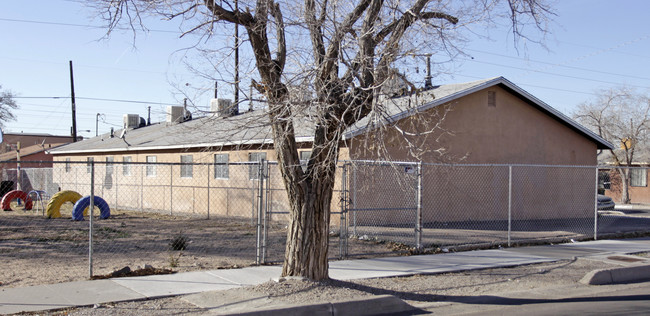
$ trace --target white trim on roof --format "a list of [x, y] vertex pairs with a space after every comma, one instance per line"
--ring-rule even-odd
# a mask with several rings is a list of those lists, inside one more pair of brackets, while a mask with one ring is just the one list
[[[58, 150], [55, 152], [51, 152], [47, 151], [48, 154], [56, 155], [67, 154], [90, 153], [120, 152], [141, 151], [166, 150], [201, 148], [212, 147], [231, 146], [246, 145], [269, 144], [273, 144], [273, 140], [269, 139], [255, 139], [251, 140], [208, 143], [201, 143], [186, 145], [153, 146], [145, 147], [147, 146], [101, 149], [73, 150]], [[309, 136], [302, 136], [300, 137], [296, 137], [296, 142], [300, 143], [303, 142], [309, 142], [313, 141], [313, 137]]]

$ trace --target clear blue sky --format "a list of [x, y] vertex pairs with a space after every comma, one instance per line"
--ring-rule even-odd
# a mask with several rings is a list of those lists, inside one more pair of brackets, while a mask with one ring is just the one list
[[[44, 0], [22, 1], [0, 0], [0, 85], [18, 95], [20, 110], [16, 111], [18, 121], [6, 123], [5, 132], [45, 133], [68, 135], [71, 127], [70, 99], [34, 98], [39, 97], [70, 97], [70, 87], [68, 61], [73, 60], [77, 101], [77, 121], [79, 134], [86, 137], [95, 136], [95, 121], [97, 112], [105, 115], [105, 122], [99, 121], [99, 134], [121, 126], [123, 113], [136, 113], [146, 117], [148, 105], [152, 107], [152, 121], [161, 121], [167, 104], [180, 104], [183, 97], [177, 93], [176, 84], [201, 82], [181, 64], [184, 54], [178, 50], [192, 44], [193, 39], [179, 39], [175, 23], [157, 22], [149, 26], [156, 31], [138, 35], [135, 49], [129, 32], [113, 34], [109, 40], [101, 40], [106, 29], [91, 27], [101, 25], [99, 21], [92, 21], [93, 12], [72, 0]], [[436, 84], [471, 81], [490, 77], [503, 76], [562, 112], [571, 115], [577, 105], [591, 98], [595, 90], [623, 85], [634, 87], [644, 92], [650, 91], [650, 23], [647, 16], [650, 11], [650, 1], [638, 0], [567, 0], [556, 2], [557, 15], [546, 43], [548, 50], [529, 44], [516, 50], [512, 44], [512, 36], [506, 29], [490, 31], [492, 39], [471, 42], [466, 52], [474, 59], [462, 57], [447, 66], [453, 73], [435, 78]], [[193, 101], [200, 106], [207, 107], [209, 94]], [[147, 103], [92, 100], [88, 98], [100, 99], [142, 101]], [[211, 82], [199, 83], [208, 88]]]

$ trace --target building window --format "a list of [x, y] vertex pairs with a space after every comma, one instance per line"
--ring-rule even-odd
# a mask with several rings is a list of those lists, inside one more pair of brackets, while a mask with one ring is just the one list
[[229, 155], [227, 154], [215, 154], [214, 157], [214, 178], [217, 179], [228, 179], [229, 177]]
[[93, 170], [93, 166], [92, 166], [94, 159], [93, 157], [87, 157], [87, 173], [91, 174]]
[[640, 169], [630, 169], [630, 185], [634, 187], [646, 187], [647, 185], [647, 170], [642, 168], [638, 168]]
[[496, 107], [496, 91], [488, 91], [488, 107]]
[[[251, 152], [253, 153], [249, 153], [249, 161], [252, 162], [259, 162], [266, 159], [266, 153], [264, 152]], [[251, 180], [255, 180], [259, 178], [259, 164], [252, 164], [250, 165], [249, 166], [249, 179]]]
[[65, 173], [69, 173], [71, 169], [70, 160], [70, 158], [66, 158], [65, 161]]
[[106, 162], [106, 174], [108, 175], [112, 175], [113, 173], [113, 169], [114, 157], [110, 156], [105, 158]]
[[149, 177], [155, 177], [156, 175], [156, 164], [155, 166], [156, 160], [157, 162], [156, 156], [146, 156], [146, 163], [147, 161], [146, 170], [146, 176]]
[[123, 175], [126, 176], [130, 176], [131, 174], [131, 167], [132, 157], [130, 156], [124, 156], [123, 159]]
[[180, 158], [181, 158], [180, 175], [181, 177], [186, 178], [191, 178], [193, 175], [193, 159], [192, 155], [181, 155]]
[[307, 170], [308, 162], [311, 156], [312, 151], [301, 151], [300, 154], [300, 163], [303, 171], [305, 171]]

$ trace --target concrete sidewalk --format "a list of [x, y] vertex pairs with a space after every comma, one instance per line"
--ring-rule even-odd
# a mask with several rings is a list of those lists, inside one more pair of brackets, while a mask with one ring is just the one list
[[[244, 286], [260, 284], [280, 276], [281, 266], [260, 266], [239, 269], [217, 270], [137, 277], [75, 282], [17, 288], [4, 288], [0, 293], [0, 314], [8, 314], [26, 311], [40, 311], [121, 301], [125, 301], [230, 289]], [[603, 259], [613, 256], [641, 252], [650, 252], [650, 238], [639, 239], [594, 241], [555, 245], [472, 251], [446, 254], [336, 261], [330, 262], [330, 278], [344, 280], [403, 276], [421, 274], [431, 274], [513, 266], [554, 261], [577, 257], [591, 257]]]

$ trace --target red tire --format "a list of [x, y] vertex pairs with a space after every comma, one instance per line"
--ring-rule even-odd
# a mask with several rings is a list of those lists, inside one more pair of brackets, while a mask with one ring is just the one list
[[28, 195], [28, 194], [23, 191], [19, 190], [13, 190], [4, 195], [0, 203], [0, 205], [5, 212], [11, 210], [10, 202], [16, 199], [20, 199], [24, 200], [25, 204], [25, 210], [31, 210], [33, 205], [32, 199]]

